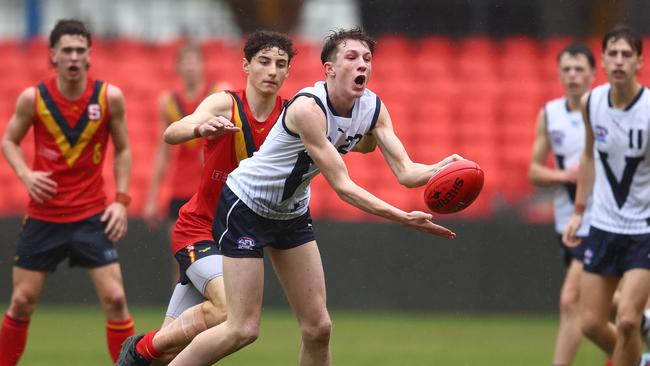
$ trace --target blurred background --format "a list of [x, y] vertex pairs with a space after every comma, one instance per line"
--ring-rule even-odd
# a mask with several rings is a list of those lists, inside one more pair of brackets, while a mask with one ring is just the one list
[[[142, 223], [141, 215], [152, 173], [152, 160], [161, 135], [157, 103], [161, 92], [181, 85], [175, 69], [176, 52], [185, 39], [199, 40], [205, 54], [205, 72], [209, 80], [230, 82], [236, 89], [244, 87], [241, 50], [246, 34], [257, 29], [271, 29], [290, 33], [299, 51], [280, 95], [288, 98], [301, 88], [323, 78], [319, 57], [322, 40], [332, 28], [361, 25], [378, 40], [370, 86], [389, 108], [398, 135], [415, 161], [433, 163], [454, 152], [476, 161], [486, 172], [484, 191], [472, 206], [459, 214], [435, 217], [458, 234], [456, 241], [441, 240], [376, 219], [340, 201], [321, 177], [313, 183], [312, 209], [327, 276], [329, 304], [334, 308], [364, 310], [527, 313], [555, 313], [559, 289], [564, 271], [552, 225], [551, 191], [532, 188], [527, 176], [536, 115], [545, 101], [564, 94], [557, 77], [556, 56], [571, 40], [583, 40], [599, 56], [602, 33], [621, 21], [643, 33], [646, 46], [650, 41], [650, 2], [643, 0], [227, 0], [0, 0], [0, 134], [4, 131], [20, 91], [51, 74], [46, 38], [57, 19], [75, 17], [85, 21], [93, 34], [91, 75], [118, 85], [126, 95], [129, 132], [133, 154], [131, 222], [128, 236], [118, 244], [130, 304], [164, 305], [170, 293], [169, 249], [166, 228], [152, 229]], [[9, 301], [11, 260], [27, 198], [26, 190], [5, 161], [0, 159], [0, 303]], [[422, 190], [400, 187], [377, 151], [365, 156], [350, 154], [345, 158], [354, 180], [381, 198], [405, 210], [424, 210]], [[49, 283], [41, 300], [46, 303], [95, 303], [95, 296], [87, 280], [62, 266]], [[287, 307], [278, 285], [269, 274], [265, 303], [271, 307]], [[105, 165], [107, 192], [113, 192], [110, 158]], [[33, 141], [28, 135], [23, 146], [29, 159], [33, 154]], [[171, 188], [165, 183], [160, 198], [162, 208]], [[648, 72], [638, 75], [645, 85], [650, 79]], [[606, 79], [598, 65], [597, 84]]]

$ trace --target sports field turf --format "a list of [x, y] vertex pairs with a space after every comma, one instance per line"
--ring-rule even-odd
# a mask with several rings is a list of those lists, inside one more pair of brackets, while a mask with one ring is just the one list
[[[332, 344], [332, 365], [347, 366], [439, 366], [491, 366], [519, 366], [550, 365], [557, 318], [551, 316], [523, 315], [504, 315], [428, 314], [343, 312], [333, 310], [334, 330]], [[20, 365], [30, 366], [75, 365], [110, 365], [105, 345], [102, 315], [98, 309], [87, 307], [63, 307], [41, 306], [33, 317], [27, 349]], [[298, 346], [298, 328], [292, 315], [288, 311], [264, 310], [260, 338], [254, 344], [221, 362], [220, 365], [241, 366], [280, 366], [295, 365]], [[163, 308], [144, 308], [135, 306], [132, 310], [138, 332], [150, 330], [158, 326], [163, 314]], [[603, 356], [589, 342], [584, 341], [574, 366], [602, 366]]]

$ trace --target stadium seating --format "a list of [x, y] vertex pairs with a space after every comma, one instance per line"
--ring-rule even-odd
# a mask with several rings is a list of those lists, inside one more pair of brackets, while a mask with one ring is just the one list
[[[458, 153], [479, 163], [487, 173], [484, 191], [473, 206], [452, 217], [479, 218], [491, 214], [501, 202], [516, 208], [532, 194], [527, 172], [537, 112], [546, 100], [562, 95], [563, 91], [557, 79], [556, 56], [573, 38], [556, 37], [540, 40], [524, 37], [511, 37], [500, 40], [479, 36], [457, 39], [441, 36], [432, 36], [415, 39], [397, 35], [379, 37], [373, 61], [373, 73], [369, 88], [378, 93], [389, 110], [396, 132], [414, 161], [433, 163], [453, 153]], [[180, 40], [157, 44], [119, 38], [110, 40], [96, 39], [93, 44], [91, 73], [120, 86], [127, 99], [129, 131], [133, 153], [132, 205], [129, 214], [140, 215], [151, 176], [151, 162], [160, 139], [161, 130], [158, 121], [158, 98], [161, 90], [180, 86], [175, 74], [175, 54], [182, 44]], [[0, 40], [0, 80], [0, 133], [4, 131], [20, 91], [51, 74], [46, 40], [38, 39], [27, 42]], [[404, 188], [399, 185], [377, 151], [367, 155], [349, 154], [345, 158], [353, 179], [378, 196], [404, 209], [424, 209], [421, 190]], [[210, 80], [225, 80], [237, 88], [243, 86], [241, 43], [216, 39], [201, 43], [206, 56], [206, 71]], [[290, 75], [281, 94], [288, 96], [322, 78], [319, 45], [304, 39], [296, 39], [296, 47], [299, 52], [292, 64]], [[343, 220], [370, 220], [371, 216], [341, 201], [321, 177], [314, 180], [312, 206], [313, 216]], [[0, 163], [0, 215], [15, 215], [23, 213], [28, 194], [3, 159]], [[23, 144], [29, 160], [33, 143], [29, 135]], [[587, 42], [598, 55], [600, 48], [599, 39], [592, 38]], [[109, 193], [113, 186], [111, 169], [105, 168]], [[605, 80], [605, 74], [598, 68], [597, 83]], [[650, 74], [641, 72], [640, 79], [648, 84]], [[165, 199], [170, 187], [163, 187], [161, 201]]]

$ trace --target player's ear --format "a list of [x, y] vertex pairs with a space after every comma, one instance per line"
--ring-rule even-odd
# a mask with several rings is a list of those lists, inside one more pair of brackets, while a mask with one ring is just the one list
[[327, 77], [332, 77], [336, 76], [335, 69], [334, 71], [333, 63], [330, 61], [328, 61], [323, 64], [323, 65], [325, 73]]
[[51, 47], [50, 50], [49, 60], [51, 65], [54, 66], [56, 66], [55, 57], [56, 52], [55, 48]]
[[243, 62], [242, 66], [243, 70], [246, 74], [250, 74], [249, 73], [250, 62], [245, 58], [243, 58]]

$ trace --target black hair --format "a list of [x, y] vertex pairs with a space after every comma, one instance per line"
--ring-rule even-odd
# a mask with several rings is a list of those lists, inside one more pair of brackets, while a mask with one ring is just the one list
[[74, 19], [62, 19], [57, 22], [55, 26], [51, 32], [49, 38], [50, 48], [54, 48], [60, 39], [64, 35], [80, 35], [87, 39], [88, 47], [92, 46], [91, 45], [91, 35], [84, 23], [78, 20]]
[[374, 53], [376, 42], [372, 37], [359, 27], [355, 27], [350, 29], [339, 29], [333, 30], [331, 34], [326, 39], [321, 54], [321, 60], [323, 64], [329, 61], [333, 61], [336, 53], [337, 46], [347, 40], [357, 40], [366, 44], [372, 54]]
[[290, 38], [285, 34], [277, 32], [264, 30], [253, 32], [248, 38], [244, 47], [244, 57], [250, 62], [257, 53], [262, 50], [276, 47], [280, 50], [284, 51], [288, 56], [289, 63], [291, 60], [297, 53]]
[[604, 53], [608, 43], [611, 40], [615, 41], [619, 39], [624, 39], [636, 53], [640, 56], [642, 55], [642, 40], [639, 34], [631, 28], [625, 25], [617, 25], [604, 34], [602, 41], [602, 49]]
[[595, 68], [595, 58], [591, 49], [582, 43], [576, 42], [568, 45], [558, 54], [557, 59], [558, 64], [562, 56], [566, 53], [572, 56], [583, 55], [587, 58], [588, 62], [592, 69]]

